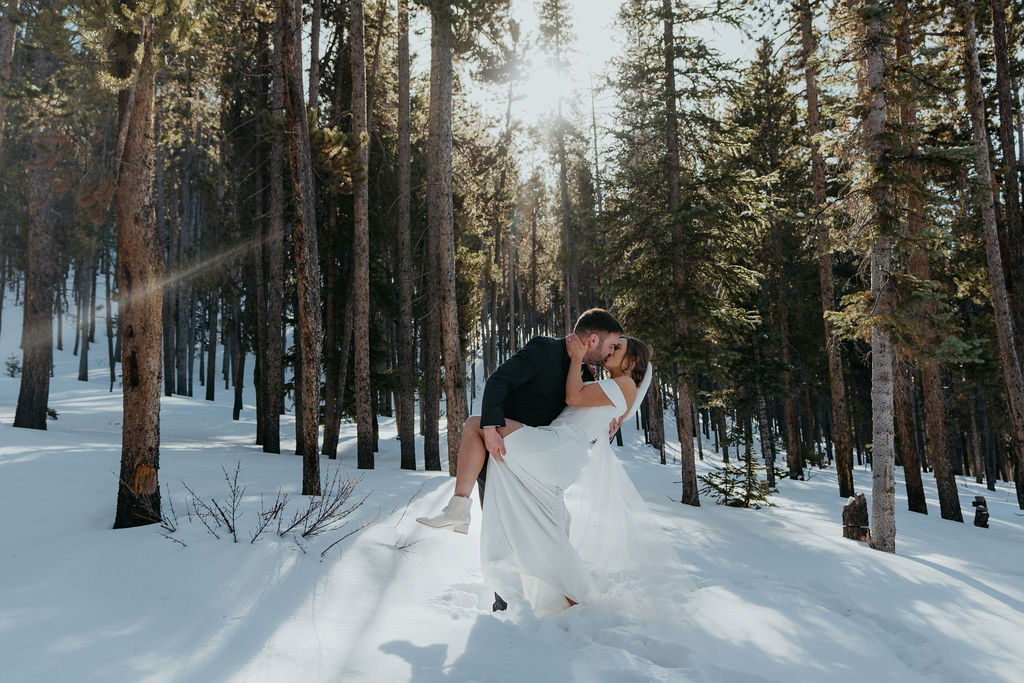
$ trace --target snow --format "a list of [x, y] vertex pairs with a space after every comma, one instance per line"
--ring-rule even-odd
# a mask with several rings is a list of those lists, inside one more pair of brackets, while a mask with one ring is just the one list
[[[624, 427], [626, 446], [616, 451], [683, 561], [685, 575], [668, 577], [633, 606], [581, 605], [555, 617], [536, 618], [520, 604], [492, 615], [492, 596], [480, 577], [478, 523], [467, 536], [421, 527], [413, 518], [439, 510], [451, 493], [452, 480], [441, 472], [402, 471], [393, 419], [381, 418], [376, 470], [355, 471], [355, 425], [343, 424], [338, 463], [322, 459], [321, 468], [352, 467], [351, 476], [364, 476], [356, 494], [372, 493], [351, 523], [374, 522], [319, 556], [342, 531], [297, 543], [270, 533], [252, 545], [247, 539], [262, 497], [269, 504], [280, 488], [291, 495], [291, 510], [300, 504], [301, 459], [288, 453], [269, 456], [252, 444], [255, 422], [251, 392], [241, 420], [232, 423], [230, 395], [220, 384], [216, 403], [181, 396], [162, 400], [161, 480], [165, 507], [173, 499], [183, 546], [161, 537], [158, 526], [112, 531], [120, 448], [120, 393], [107, 393], [105, 343], [92, 347], [90, 383], [77, 382], [77, 358], [57, 351], [50, 405], [60, 414], [45, 432], [12, 428], [19, 381], [0, 372], [0, 681], [571, 681], [907, 681], [1018, 680], [1024, 660], [1024, 520], [1011, 487], [1002, 483], [994, 494], [966, 478], [957, 479], [966, 525], [940, 520], [934, 481], [925, 476], [930, 515], [907, 512], [902, 479], [897, 475], [897, 553], [891, 556], [842, 538], [835, 470], [813, 470], [808, 481], [781, 481], [774, 507], [755, 511], [722, 507], [705, 498], [699, 508], [679, 505], [678, 466], [661, 466], [629, 420]], [[201, 497], [227, 497], [224, 473], [239, 464], [245, 492], [238, 544], [215, 538], [185, 516], [188, 483]], [[7, 301], [0, 338], [0, 361], [19, 354], [20, 310]], [[974, 528], [971, 501], [978, 494], [988, 497], [991, 529]], [[855, 485], [870, 498], [870, 471], [857, 467]], [[699, 471], [709, 470], [719, 457], [707, 450]], [[282, 434], [291, 437], [291, 416], [284, 419]]]

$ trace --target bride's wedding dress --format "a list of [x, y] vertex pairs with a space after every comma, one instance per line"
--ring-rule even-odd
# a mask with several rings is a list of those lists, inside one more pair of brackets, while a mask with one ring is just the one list
[[[613, 405], [589, 407], [566, 407], [549, 427], [522, 427], [505, 438], [506, 455], [503, 460], [489, 459], [481, 536], [481, 560], [485, 582], [506, 599], [517, 596], [528, 600], [538, 615], [558, 613], [569, 606], [569, 601], [588, 604], [607, 589], [611, 575], [637, 565], [655, 563], [674, 553], [646, 522], [647, 508], [608, 445], [608, 423], [626, 413], [626, 400], [613, 378], [597, 382]], [[630, 413], [634, 413], [650, 382], [650, 367]], [[572, 516], [565, 500], [568, 489], [573, 506]]]

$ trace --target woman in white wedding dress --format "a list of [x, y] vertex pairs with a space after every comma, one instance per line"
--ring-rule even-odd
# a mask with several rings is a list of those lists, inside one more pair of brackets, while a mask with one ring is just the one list
[[[596, 483], [585, 493], [591, 512], [601, 509], [604, 501], [592, 499], [613, 493], [619, 500], [625, 500], [624, 488], [630, 489], [635, 501], [639, 499], [624, 473], [608, 466], [615, 459], [608, 446], [608, 424], [614, 419], [623, 418], [636, 409], [650, 381], [649, 365], [651, 350], [644, 342], [624, 336], [604, 366], [609, 378], [584, 384], [579, 370], [587, 347], [574, 335], [566, 341], [571, 362], [566, 381], [566, 409], [547, 427], [526, 427], [508, 420], [504, 459], [489, 459], [481, 536], [481, 560], [485, 582], [503, 597], [520, 596], [528, 599], [537, 615], [557, 613], [572, 605], [591, 601], [595, 595], [594, 567], [580, 556], [581, 544], [596, 548], [606, 544], [598, 536], [611, 530], [588, 514], [589, 530], [571, 537], [570, 517], [563, 493], [577, 481], [586, 465], [595, 471], [589, 479]], [[633, 532], [627, 525], [618, 526], [618, 534], [627, 536]], [[629, 539], [606, 539], [615, 543]]]

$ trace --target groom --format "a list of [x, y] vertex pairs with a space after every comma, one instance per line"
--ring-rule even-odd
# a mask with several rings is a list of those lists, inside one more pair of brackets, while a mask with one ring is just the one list
[[[529, 426], [548, 426], [565, 408], [565, 383], [571, 364], [564, 339], [538, 336], [529, 341], [520, 351], [508, 359], [486, 379], [479, 422], [487, 452], [483, 468], [476, 483], [482, 505], [486, 485], [487, 457], [493, 456], [500, 460], [505, 454], [504, 442], [497, 428], [505, 425], [506, 416]], [[583, 376], [586, 382], [594, 379], [589, 366], [602, 365], [613, 353], [623, 331], [618, 321], [607, 311], [596, 307], [585, 312], [578, 318], [573, 330], [587, 346]], [[506, 603], [495, 593], [494, 611], [506, 609]], [[611, 426], [612, 434], [619, 426], [617, 423]]]

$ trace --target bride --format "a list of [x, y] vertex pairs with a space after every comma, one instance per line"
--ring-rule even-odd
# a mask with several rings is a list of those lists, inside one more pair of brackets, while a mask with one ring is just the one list
[[[571, 363], [566, 379], [566, 409], [548, 426], [530, 427], [509, 419], [500, 431], [505, 441], [505, 458], [490, 458], [487, 473], [487, 494], [483, 502], [483, 526], [481, 536], [481, 560], [485, 582], [502, 596], [520, 596], [528, 600], [537, 614], [554, 614], [578, 603], [592, 601], [595, 591], [595, 569], [607, 569], [611, 547], [628, 543], [628, 538], [608, 539], [606, 522], [611, 508], [630, 516], [640, 511], [627, 509], [639, 498], [608, 446], [608, 425], [612, 420], [624, 418], [636, 410], [650, 383], [650, 347], [635, 338], [622, 336], [604, 366], [609, 378], [596, 382], [583, 383], [580, 370], [588, 346], [574, 334], [565, 341]], [[587, 511], [572, 530], [564, 492], [580, 478], [585, 467], [588, 471], [586, 491], [577, 493]], [[616, 518], [621, 537], [631, 535], [628, 523]], [[440, 527], [434, 518], [421, 518], [422, 523]], [[615, 497], [619, 505], [606, 505], [608, 497]]]

